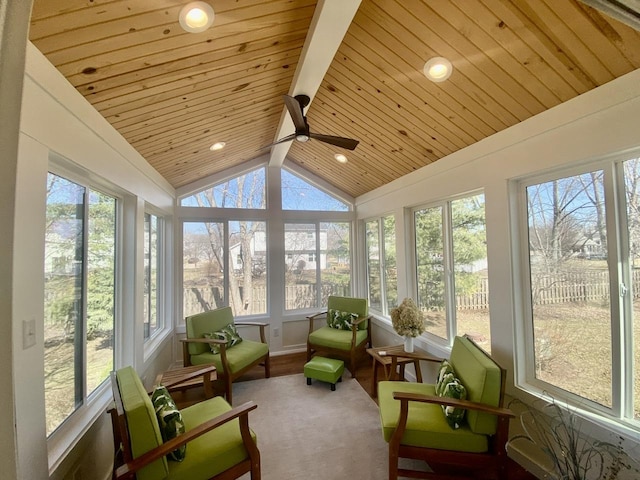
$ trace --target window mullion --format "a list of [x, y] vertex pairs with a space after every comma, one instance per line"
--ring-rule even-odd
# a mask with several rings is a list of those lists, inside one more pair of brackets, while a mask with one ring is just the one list
[[[612, 363], [613, 377], [612, 394], [613, 412], [614, 416], [633, 418], [633, 337], [632, 333], [634, 286], [631, 280], [630, 248], [628, 235], [621, 234], [630, 230], [626, 213], [625, 182], [623, 163], [611, 165], [609, 169], [604, 169], [605, 202], [613, 207], [605, 209], [613, 214], [607, 216], [607, 237], [611, 239], [609, 243], [609, 258], [618, 260], [609, 262], [610, 278], [617, 280], [611, 282], [611, 298], [617, 300], [611, 302], [612, 327]], [[628, 331], [629, 335], [624, 334]]]
[[76, 407], [84, 403], [86, 399], [87, 389], [87, 337], [86, 333], [88, 320], [88, 300], [87, 296], [88, 288], [88, 256], [89, 234], [89, 212], [90, 192], [89, 188], [85, 186], [82, 202], [83, 206], [82, 218], [83, 218], [82, 236], [81, 285], [81, 311], [82, 313], [79, 325], [77, 321], [75, 326], [76, 332], [74, 336], [74, 359], [76, 375], [75, 380], [75, 401]]
[[315, 242], [316, 276], [316, 286], [317, 284], [316, 292], [317, 298], [316, 296], [317, 306], [323, 306], [322, 297], [322, 283], [321, 272], [320, 249], [321, 245], [320, 230], [320, 222], [316, 221], [315, 224], [315, 236], [316, 240]]
[[446, 202], [442, 209], [443, 215], [443, 227], [442, 231], [443, 237], [443, 249], [444, 256], [443, 263], [445, 284], [444, 285], [444, 291], [447, 325], [447, 340], [451, 346], [457, 331], [456, 325], [455, 290], [454, 286], [453, 263], [453, 246], [452, 223], [451, 202]]
[[380, 218], [377, 220], [378, 224], [378, 243], [379, 267], [380, 289], [380, 293], [381, 311], [384, 313], [388, 313], [387, 296], [386, 289], [387, 291], [386, 278], [386, 258], [385, 243], [384, 218]]

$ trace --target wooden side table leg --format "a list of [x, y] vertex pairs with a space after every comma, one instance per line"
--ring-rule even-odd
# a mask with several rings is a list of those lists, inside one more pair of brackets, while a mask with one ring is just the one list
[[203, 375], [203, 384], [205, 396], [206, 400], [207, 399], [213, 398], [214, 394], [213, 393], [213, 389], [211, 379], [211, 374], [212, 373], [208, 372], [207, 373]]
[[414, 363], [414, 366], [416, 374], [417, 381], [418, 383], [422, 383], [422, 377], [421, 372], [420, 361], [417, 359], [415, 359], [413, 363]]
[[373, 372], [372, 379], [372, 389], [373, 397], [376, 398], [377, 396], [377, 379], [378, 367], [378, 363], [374, 357], [372, 360], [372, 368]]

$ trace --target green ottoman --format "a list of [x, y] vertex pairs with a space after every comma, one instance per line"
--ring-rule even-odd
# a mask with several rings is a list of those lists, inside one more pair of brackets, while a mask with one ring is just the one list
[[304, 374], [307, 379], [307, 385], [311, 385], [313, 379], [323, 381], [331, 384], [331, 390], [335, 391], [336, 387], [335, 384], [342, 380], [342, 375], [344, 371], [344, 362], [340, 360], [332, 359], [319, 356], [315, 356], [308, 362], [304, 366]]

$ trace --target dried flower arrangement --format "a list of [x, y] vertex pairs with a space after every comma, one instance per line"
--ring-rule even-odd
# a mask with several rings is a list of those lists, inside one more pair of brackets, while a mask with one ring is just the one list
[[399, 306], [391, 309], [390, 313], [394, 330], [401, 336], [418, 337], [424, 332], [426, 327], [423, 313], [411, 298], [405, 298]]

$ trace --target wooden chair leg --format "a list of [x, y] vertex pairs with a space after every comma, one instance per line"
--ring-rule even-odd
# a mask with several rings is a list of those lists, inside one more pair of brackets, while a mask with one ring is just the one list
[[227, 402], [231, 405], [233, 405], [232, 400], [232, 382], [230, 376], [227, 375], [225, 378], [225, 394]]
[[265, 378], [270, 378], [270, 357], [268, 354], [267, 356], [264, 363], [265, 369]]

